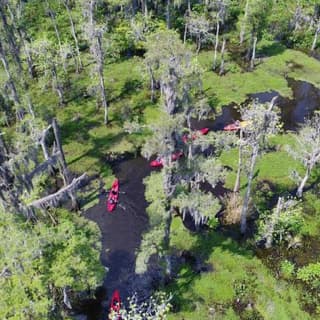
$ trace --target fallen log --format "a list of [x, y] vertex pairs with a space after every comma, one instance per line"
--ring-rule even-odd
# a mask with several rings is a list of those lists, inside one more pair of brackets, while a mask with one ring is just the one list
[[36, 200], [29, 204], [29, 207], [44, 209], [47, 207], [57, 207], [61, 202], [67, 198], [71, 198], [72, 199], [74, 192], [80, 187], [83, 182], [83, 181], [87, 179], [87, 174], [85, 173], [79, 177], [72, 180], [72, 182], [55, 193], [52, 194], [44, 197], [40, 199]]

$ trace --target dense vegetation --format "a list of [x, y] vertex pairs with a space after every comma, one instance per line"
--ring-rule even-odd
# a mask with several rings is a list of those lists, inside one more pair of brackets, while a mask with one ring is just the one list
[[[253, 93], [276, 92], [283, 99], [293, 99], [292, 81], [303, 81], [320, 89], [320, 0], [168, 0], [164, 1], [132, 0], [1, 0], [0, 5], [0, 293], [0, 319], [68, 319], [74, 316], [79, 305], [94, 295], [94, 290], [103, 283], [106, 271], [100, 260], [101, 248], [99, 227], [85, 217], [86, 210], [97, 205], [102, 188], [109, 188], [115, 176], [111, 164], [130, 155], [146, 157], [159, 156], [162, 168], [144, 178], [149, 225], [136, 252], [136, 274], [148, 274], [151, 264], [160, 267], [154, 287], [154, 297], [142, 302], [135, 295], [121, 311], [124, 319], [320, 319], [320, 230], [319, 170], [320, 156], [320, 113], [316, 111], [288, 130], [282, 123], [285, 111], [277, 106], [280, 97], [263, 103], [248, 99]], [[195, 130], [204, 118], [214, 120], [228, 104], [233, 104], [243, 124], [234, 133], [214, 129], [204, 136]], [[172, 156], [178, 153], [185, 155], [176, 161]]]

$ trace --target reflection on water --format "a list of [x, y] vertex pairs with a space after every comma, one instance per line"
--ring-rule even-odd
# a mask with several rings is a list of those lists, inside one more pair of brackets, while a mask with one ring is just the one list
[[[309, 83], [302, 81], [296, 81], [289, 78], [288, 83], [292, 90], [293, 94], [293, 98], [291, 99], [281, 97], [278, 93], [274, 91], [258, 93], [250, 95], [249, 99], [244, 103], [248, 103], [250, 99], [256, 99], [262, 103], [270, 102], [274, 96], [279, 96], [275, 104], [281, 109], [281, 120], [283, 123], [285, 130], [297, 130], [300, 124], [304, 122], [305, 118], [310, 117], [315, 110], [320, 110], [320, 90]], [[222, 130], [225, 125], [240, 119], [240, 112], [235, 108], [235, 104], [231, 104], [222, 108], [222, 113], [220, 114], [213, 120], [208, 119], [199, 121], [193, 121], [192, 125], [194, 129], [199, 129], [205, 127], [207, 127], [214, 131]]]

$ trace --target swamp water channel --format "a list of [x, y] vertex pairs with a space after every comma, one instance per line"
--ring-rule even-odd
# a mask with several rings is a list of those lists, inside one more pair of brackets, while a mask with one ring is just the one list
[[[106, 212], [106, 194], [100, 194], [99, 203], [86, 211], [84, 216], [98, 224], [102, 235], [102, 243], [101, 262], [107, 269], [107, 274], [103, 286], [96, 293], [96, 298], [84, 302], [82, 312], [84, 319], [93, 320], [107, 319], [107, 315], [109, 308], [110, 299], [114, 289], [118, 289], [123, 301], [134, 292], [143, 293], [152, 289], [152, 277], [141, 279], [135, 273], [135, 253], [140, 244], [142, 233], [148, 229], [148, 218], [146, 212], [147, 203], [144, 197], [144, 190], [143, 179], [150, 174], [151, 168], [148, 161], [140, 157], [121, 160], [113, 166], [113, 171], [119, 179], [121, 193], [119, 197], [119, 204], [114, 212], [110, 213]], [[276, 103], [281, 109], [282, 121], [286, 130], [296, 130], [302, 122], [316, 110], [320, 110], [320, 90], [306, 82], [289, 79], [288, 83], [293, 93], [293, 99], [279, 97]], [[222, 130], [225, 125], [241, 118], [233, 104], [222, 108], [222, 113], [213, 120], [193, 121], [193, 130], [207, 127], [214, 131]], [[271, 100], [278, 92], [267, 92], [250, 95], [249, 99], [256, 99], [263, 103]]]

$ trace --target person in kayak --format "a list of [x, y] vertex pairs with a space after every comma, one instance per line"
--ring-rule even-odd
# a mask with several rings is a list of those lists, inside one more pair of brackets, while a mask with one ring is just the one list
[[115, 201], [115, 200], [111, 198], [110, 200], [109, 198], [109, 203], [112, 204], [116, 203], [118, 201]]

